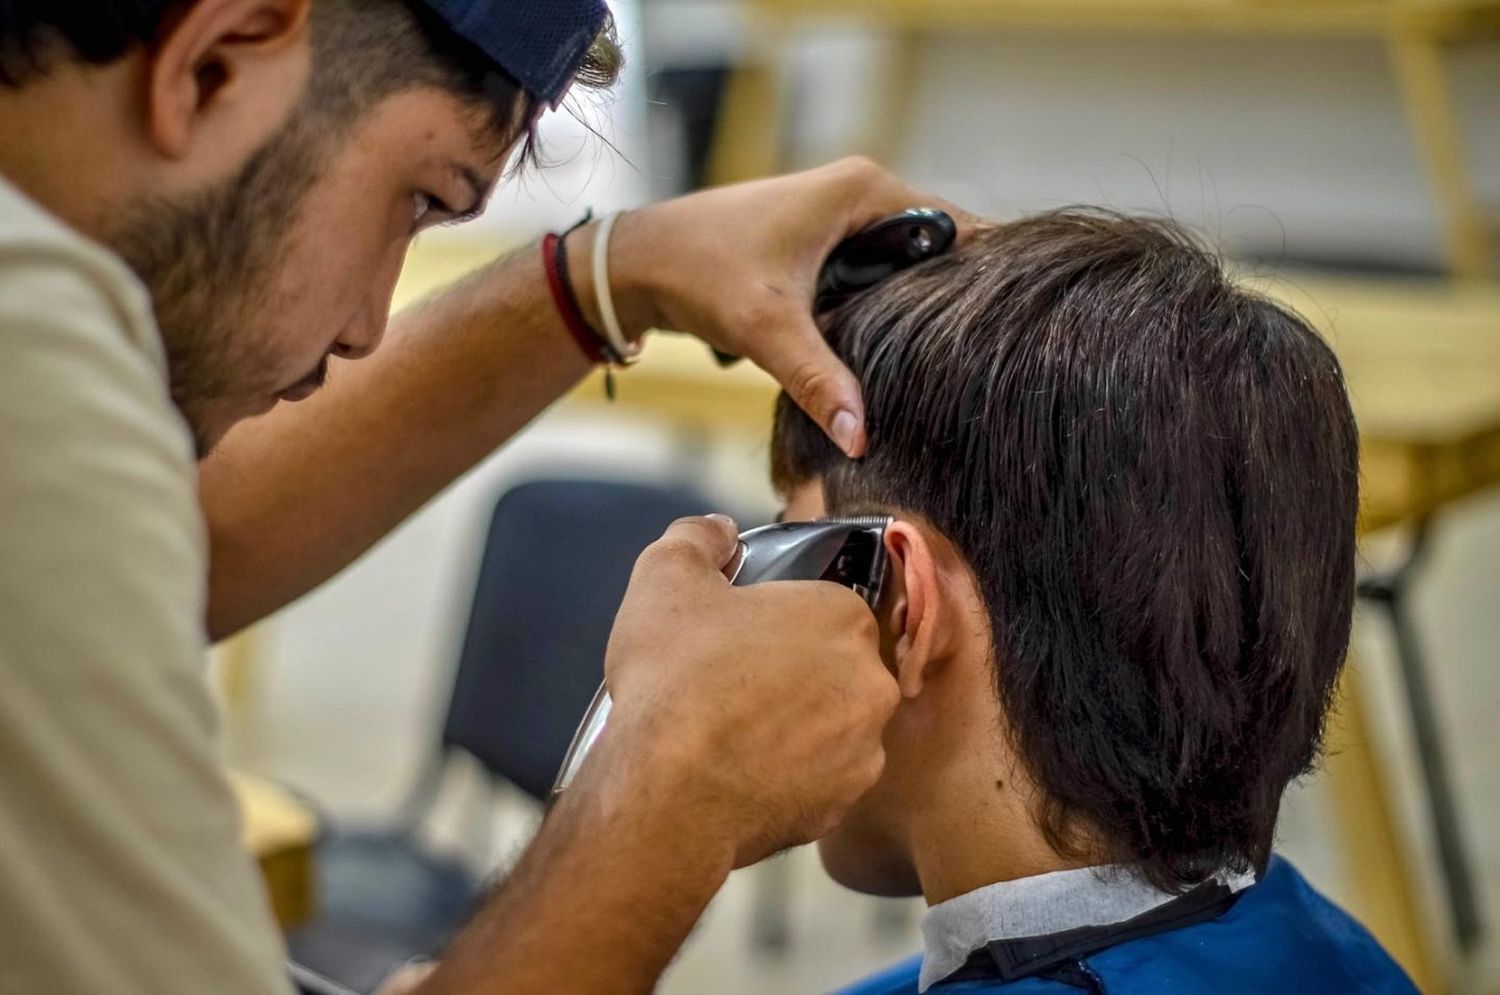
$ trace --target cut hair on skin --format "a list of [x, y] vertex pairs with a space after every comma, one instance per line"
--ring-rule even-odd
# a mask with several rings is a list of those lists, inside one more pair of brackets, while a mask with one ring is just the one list
[[1295, 312], [1234, 284], [1215, 255], [1172, 222], [1068, 209], [986, 231], [949, 256], [906, 272], [829, 316], [828, 339], [864, 385], [869, 433], [868, 457], [850, 462], [784, 396], [777, 406], [772, 475], [782, 492], [821, 479], [829, 513], [918, 515], [954, 544], [972, 571], [988, 614], [996, 688], [1012, 744], [1041, 796], [1034, 816], [1052, 848], [1072, 858], [1127, 863], [1156, 885], [1179, 892], [1222, 870], [1265, 869], [1283, 790], [1316, 761], [1326, 713], [1347, 648], [1353, 600], [1358, 479], [1358, 440], [1338, 361], [1324, 342]]

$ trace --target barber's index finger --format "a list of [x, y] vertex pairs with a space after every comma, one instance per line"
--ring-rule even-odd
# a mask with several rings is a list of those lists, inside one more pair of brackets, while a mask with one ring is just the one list
[[778, 328], [769, 330], [763, 340], [776, 346], [753, 358], [783, 386], [789, 397], [813, 419], [845, 454], [853, 458], [863, 455], [866, 443], [862, 391], [857, 380], [828, 344], [810, 313], [798, 313], [788, 310], [781, 313]]

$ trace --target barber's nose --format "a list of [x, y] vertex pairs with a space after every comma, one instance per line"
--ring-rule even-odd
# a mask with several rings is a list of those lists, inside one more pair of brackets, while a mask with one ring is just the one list
[[350, 324], [339, 337], [332, 349], [333, 354], [339, 358], [349, 360], [356, 360], [364, 358], [374, 352], [381, 342], [385, 330], [386, 316], [370, 314]]
[[343, 359], [355, 360], [365, 358], [375, 351], [381, 342], [390, 319], [391, 309], [397, 283], [405, 261], [405, 246], [400, 246], [392, 250], [382, 266], [376, 291], [370, 295], [361, 314], [351, 321], [334, 345], [334, 354]]
[[332, 352], [338, 358], [348, 360], [356, 360], [364, 358], [371, 354], [375, 349], [378, 337], [374, 341], [368, 344], [358, 343], [342, 339], [335, 343]]

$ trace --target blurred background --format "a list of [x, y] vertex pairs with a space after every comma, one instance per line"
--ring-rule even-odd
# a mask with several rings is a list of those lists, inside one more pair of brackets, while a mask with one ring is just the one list
[[[408, 304], [454, 276], [594, 211], [631, 207], [703, 186], [824, 162], [853, 151], [873, 155], [929, 191], [999, 220], [1074, 203], [1169, 215], [1204, 232], [1258, 284], [1302, 308], [1344, 359], [1362, 430], [1365, 480], [1361, 601], [1353, 652], [1323, 771], [1290, 792], [1280, 846], [1317, 885], [1356, 912], [1429, 992], [1500, 992], [1500, 752], [1492, 743], [1500, 696], [1500, 224], [1500, 3], [1495, 0], [612, 0], [632, 64], [613, 95], [553, 116], [543, 128], [549, 168], [521, 176], [474, 226], [427, 235], [414, 252], [399, 295]], [[639, 367], [621, 375], [613, 405], [595, 377], [340, 578], [217, 651], [231, 755], [248, 815], [247, 831], [297, 955], [364, 990], [389, 966], [441, 941], [486, 878], [505, 871], [541, 817], [537, 801], [599, 676], [599, 651], [634, 551], [682, 511], [728, 510], [753, 525], [777, 510], [765, 476], [772, 385], [752, 369], [719, 370], [700, 345], [659, 335]], [[827, 991], [919, 949], [920, 908], [847, 894], [824, 878], [812, 853], [796, 852], [734, 876], [660, 988], [673, 995]]]

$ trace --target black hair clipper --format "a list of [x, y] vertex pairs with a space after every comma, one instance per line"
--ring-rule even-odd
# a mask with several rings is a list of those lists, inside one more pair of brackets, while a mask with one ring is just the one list
[[[815, 296], [814, 313], [820, 315], [832, 311], [860, 293], [876, 286], [903, 270], [945, 254], [955, 245], [958, 233], [954, 219], [944, 211], [933, 209], [913, 209], [886, 218], [841, 242], [832, 252], [820, 273]], [[741, 358], [714, 350], [721, 365], [731, 365]]]
[[[737, 554], [724, 571], [734, 586], [745, 586], [772, 581], [821, 580], [836, 583], [856, 591], [873, 610], [879, 599], [887, 573], [888, 562], [884, 542], [885, 532], [893, 520], [887, 517], [834, 518], [816, 522], [780, 523], [742, 533]], [[603, 731], [613, 704], [606, 686], [601, 686], [584, 716], [565, 757], [551, 792], [554, 799], [568, 787], [593, 745]]]
[[834, 249], [821, 272], [815, 299], [815, 312], [820, 315], [835, 309], [860, 293], [878, 285], [899, 272], [947, 253], [955, 244], [958, 232], [953, 218], [945, 212], [933, 209], [913, 209], [885, 219], [847, 239]]

